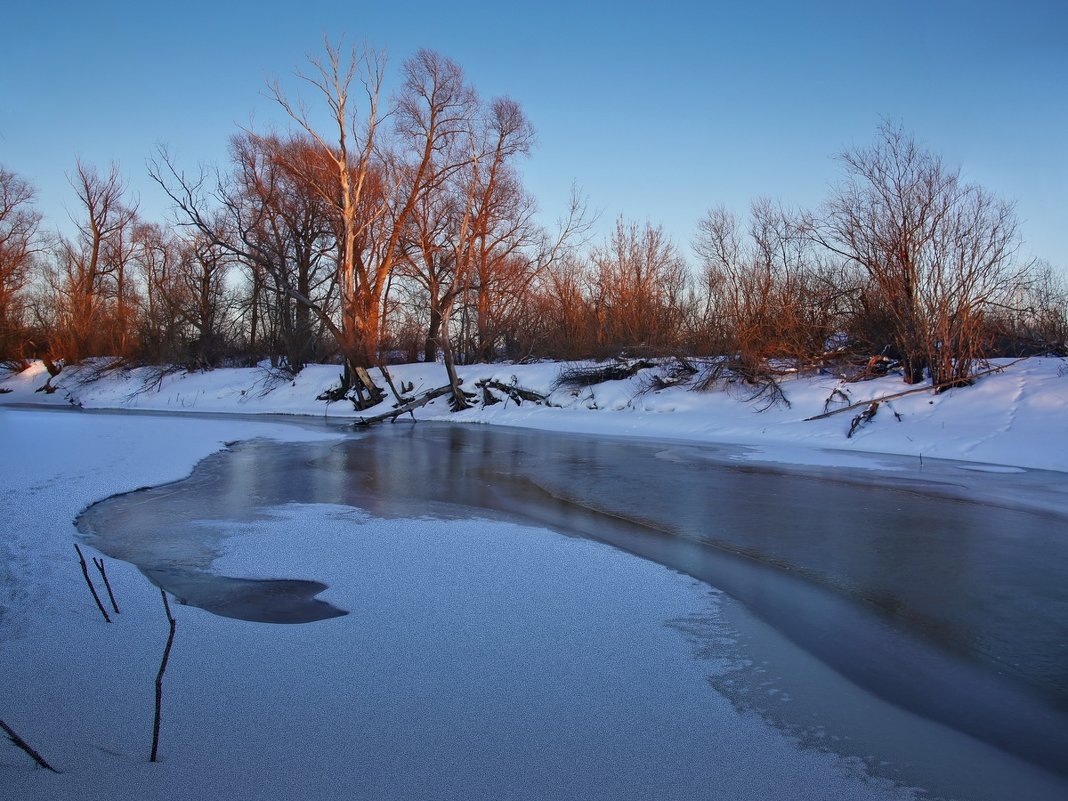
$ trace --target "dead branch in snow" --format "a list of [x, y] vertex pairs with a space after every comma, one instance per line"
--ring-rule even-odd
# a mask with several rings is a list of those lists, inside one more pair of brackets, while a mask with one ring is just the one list
[[[949, 381], [940, 384], [918, 387], [868, 400], [859, 401], [853, 404], [807, 418], [803, 421], [815, 421], [875, 403], [879, 403], [918, 393], [931, 392], [937, 394], [951, 388], [958, 387], [960, 382], [954, 381]], [[1024, 359], [1017, 359], [1009, 364], [991, 368], [975, 374], [971, 378], [973, 379], [996, 373], [1001, 373]]]
[[858, 428], [874, 419], [879, 407], [879, 402], [875, 401], [870, 403], [866, 410], [853, 418], [849, 430], [847, 434], [847, 438], [851, 438]]
[[169, 626], [169, 633], [155, 682], [155, 709], [152, 742], [150, 757], [150, 762], [157, 762], [159, 736], [161, 721], [162, 699], [162, 685], [175, 635], [176, 621], [171, 612], [165, 591], [161, 589], [161, 593], [166, 616]]
[[[379, 369], [383, 377], [394, 396], [399, 406], [412, 399], [406, 399], [401, 396], [396, 387], [392, 379], [392, 377], [385, 365], [380, 365]], [[412, 420], [415, 421], [415, 417], [413, 412], [409, 410]]]
[[524, 400], [544, 405], [547, 401], [547, 396], [519, 386], [517, 383], [509, 384], [490, 379], [481, 380], [474, 385], [483, 391], [484, 405], [491, 405], [501, 400], [488, 391], [495, 390], [502, 393], [515, 402], [518, 407]]
[[669, 363], [659, 365], [665, 369], [663, 375], [659, 373], [655, 374], [647, 381], [642, 393], [659, 391], [673, 387], [687, 384], [698, 374], [699, 368], [690, 360], [676, 355]]
[[827, 412], [832, 402], [835, 402], [836, 396], [849, 405], [850, 400], [849, 396], [839, 388], [835, 388], [824, 402], [824, 412]]
[[76, 542], [74, 545], [78, 555], [82, 572], [88, 587], [95, 602], [99, 610], [107, 623], [112, 622], [105, 608], [104, 607], [89, 575], [87, 563], [81, 550]]
[[115, 614], [119, 614], [120, 612], [108, 578], [105, 571], [104, 562], [103, 558], [99, 558], [93, 557], [93, 562], [101, 576], [105, 586], [112, 607]]
[[0, 720], [0, 727], [12, 743], [30, 756], [39, 766], [55, 773], [61, 773], [55, 768], [46, 761], [41, 755], [2, 720]]
[[649, 360], [642, 359], [631, 362], [621, 357], [608, 364], [601, 364], [590, 366], [575, 366], [562, 369], [554, 384], [553, 389], [568, 388], [581, 389], [612, 380], [623, 380], [631, 378], [641, 370], [657, 367], [655, 363]]

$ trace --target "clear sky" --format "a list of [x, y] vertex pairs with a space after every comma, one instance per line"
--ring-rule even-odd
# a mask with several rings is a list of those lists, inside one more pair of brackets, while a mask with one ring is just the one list
[[882, 118], [898, 121], [922, 143], [978, 183], [1017, 204], [1027, 253], [1068, 269], [1068, 0], [945, 0], [685, 2], [559, 2], [511, 3], [228, 0], [156, 2], [11, 0], [1, 15], [4, 30], [0, 61], [0, 163], [36, 184], [41, 208], [54, 228], [64, 221], [73, 196], [66, 179], [77, 157], [104, 170], [116, 160], [149, 219], [164, 219], [166, 201], [147, 177], [145, 163], [164, 142], [185, 166], [225, 161], [227, 140], [241, 125], [278, 126], [282, 116], [263, 92], [268, 78], [287, 78], [310, 54], [320, 53], [323, 34], [387, 50], [394, 78], [401, 62], [420, 47], [433, 48], [459, 62], [483, 96], [507, 94], [520, 102], [538, 131], [538, 146], [523, 171], [549, 222], [563, 210], [572, 181], [586, 194], [607, 228], [618, 214], [662, 224], [686, 252], [697, 221], [710, 206], [722, 204], [743, 213], [758, 195], [809, 208], [819, 203], [842, 173], [834, 154], [872, 141]]

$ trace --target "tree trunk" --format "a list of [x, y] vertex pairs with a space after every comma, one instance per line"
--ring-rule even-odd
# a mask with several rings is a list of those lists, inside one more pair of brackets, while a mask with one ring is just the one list
[[430, 310], [430, 317], [428, 329], [424, 347], [424, 362], [428, 363], [432, 363], [436, 362], [438, 350], [438, 341], [440, 333], [442, 320], [440, 311], [432, 304]]
[[927, 360], [925, 356], [913, 353], [906, 353], [902, 359], [902, 364], [904, 375], [903, 379], [906, 384], [918, 384], [923, 383], [927, 364]]

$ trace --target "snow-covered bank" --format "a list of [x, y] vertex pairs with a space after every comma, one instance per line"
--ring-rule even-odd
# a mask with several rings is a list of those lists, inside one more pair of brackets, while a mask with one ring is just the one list
[[[417, 417], [589, 433], [751, 445], [747, 458], [803, 464], [851, 464], [849, 453], [885, 453], [928, 458], [956, 459], [990, 465], [1068, 471], [1068, 360], [1053, 357], [994, 362], [1005, 370], [981, 377], [975, 386], [936, 394], [928, 390], [883, 402], [873, 420], [847, 439], [851, 421], [861, 408], [819, 420], [807, 420], [829, 409], [885, 397], [908, 389], [896, 375], [847, 385], [831, 374], [799, 377], [782, 382], [789, 403], [760, 411], [762, 404], [747, 401], [744, 389], [698, 393], [681, 386], [655, 391], [647, 390], [656, 368], [642, 371], [631, 379], [605, 382], [579, 390], [553, 389], [563, 365], [552, 363], [525, 365], [476, 365], [460, 368], [466, 389], [487, 378], [549, 394], [552, 406], [507, 402], [452, 414], [444, 397], [414, 412]], [[150, 368], [110, 371], [86, 381], [93, 368], [68, 368], [51, 382], [58, 390], [52, 395], [37, 392], [49, 375], [37, 364], [0, 382], [0, 403], [44, 403], [102, 408], [254, 414], [284, 414], [353, 419], [360, 417], [347, 402], [326, 403], [315, 399], [339, 381], [337, 366], [310, 366], [294, 378], [259, 368], [163, 373]], [[391, 367], [396, 384], [412, 386], [415, 394], [446, 383], [442, 366], [414, 364]]]

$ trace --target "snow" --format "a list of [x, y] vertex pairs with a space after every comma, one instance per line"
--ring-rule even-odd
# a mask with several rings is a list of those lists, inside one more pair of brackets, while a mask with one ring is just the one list
[[[553, 406], [506, 402], [452, 414], [446, 396], [416, 411], [415, 417], [575, 432], [754, 446], [747, 458], [762, 461], [864, 467], [878, 463], [869, 456], [876, 453], [966, 461], [988, 465], [1068, 471], [1068, 360], [1050, 357], [992, 363], [1002, 371], [981, 377], [975, 386], [936, 394], [928, 390], [883, 402], [874, 420], [847, 438], [851, 420], [863, 407], [819, 420], [806, 419], [823, 413], [834, 390], [847, 394], [851, 403], [861, 404], [910, 389], [895, 375], [849, 384], [832, 374], [789, 377], [781, 384], [790, 403], [759, 411], [764, 404], [748, 401], [744, 387], [700, 393], [681, 386], [655, 391], [645, 389], [658, 368], [643, 370], [630, 380], [605, 382], [583, 390], [553, 389], [563, 365], [551, 363], [464, 366], [458, 369], [467, 389], [486, 378], [548, 394]], [[265, 367], [161, 374], [154, 368], [109, 371], [96, 381], [84, 382], [99, 373], [99, 363], [83, 369], [69, 368], [51, 382], [59, 389], [51, 396], [36, 392], [49, 376], [37, 362], [27, 370], [0, 381], [0, 404], [27, 403], [76, 404], [86, 409], [120, 409], [202, 413], [303, 415], [340, 421], [361, 417], [347, 402], [326, 403], [315, 398], [338, 383], [339, 367], [330, 365], [309, 366], [294, 378]], [[417, 393], [446, 384], [443, 366], [413, 363], [389, 368], [397, 387], [409, 382]], [[386, 404], [364, 414], [377, 414]]]
[[[73, 549], [75, 516], [90, 503], [113, 494], [178, 480], [228, 442], [261, 437], [293, 442], [339, 438], [330, 429], [234, 415], [281, 414], [348, 420], [359, 414], [313, 398], [337, 381], [337, 367], [310, 367], [292, 380], [261, 369], [150, 376], [148, 370], [119, 372], [80, 386], [74, 369], [59, 375], [53, 396], [33, 392], [48, 376], [39, 365], [0, 381], [0, 443], [0, 511], [6, 524], [0, 543], [0, 717], [63, 772], [37, 770], [26, 754], [0, 740], [0, 796], [20, 799], [393, 798], [446, 799], [912, 799], [924, 791], [873, 776], [866, 761], [807, 745], [731, 703], [721, 685], [737, 664], [739, 639], [759, 640], [717, 589], [606, 546], [534, 527], [487, 520], [382, 519], [345, 507], [291, 504], [274, 508], [261, 520], [235, 523], [214, 568], [247, 578], [308, 577], [330, 585], [320, 597], [351, 614], [310, 624], [286, 626], [244, 622], [177, 605], [176, 642], [165, 681], [160, 763], [149, 764], [154, 680], [167, 631], [159, 592], [134, 567], [109, 559], [107, 569], [122, 611], [108, 626], [90, 601]], [[1064, 359], [1031, 359], [984, 378], [974, 388], [895, 399], [868, 425], [846, 440], [851, 412], [809, 423], [839, 381], [831, 376], [792, 380], [784, 385], [792, 406], [760, 412], [731, 392], [695, 393], [680, 388], [639, 395], [643, 377], [552, 396], [563, 408], [507, 403], [450, 415], [444, 398], [415, 413], [421, 418], [743, 446], [736, 459], [894, 471], [900, 462], [880, 454], [965, 460], [969, 469], [992, 476], [1030, 469], [1068, 470], [1068, 378]], [[462, 367], [466, 387], [487, 376], [547, 393], [559, 372], [559, 364]], [[426, 389], [445, 383], [440, 366], [391, 367], [394, 380]], [[89, 414], [4, 406], [28, 403], [216, 415]], [[843, 387], [855, 403], [904, 389], [889, 378]], [[973, 742], [957, 754], [964, 772], [995, 757]], [[1035, 798], [1057, 798], [1064, 784], [1039, 777], [1030, 788]], [[810, 664], [797, 679], [816, 683], [820, 668]]]
[[275, 626], [221, 618], [191, 607], [176, 607], [177, 636], [165, 683], [160, 764], [148, 763], [154, 680], [167, 630], [159, 593], [136, 570], [118, 561], [107, 562], [121, 612], [107, 625], [92, 606], [72, 548], [74, 516], [91, 501], [112, 493], [181, 478], [199, 458], [233, 438], [307, 439], [328, 436], [273, 423], [0, 410], [3, 439], [4, 594], [0, 612], [0, 669], [5, 677], [2, 718], [63, 772], [57, 776], [38, 769], [15, 747], [0, 748], [0, 778], [7, 797], [24, 799], [369, 798], [699, 798], [714, 789], [716, 798], [773, 798], [788, 786], [790, 798], [905, 799], [912, 792], [869, 778], [856, 766], [829, 753], [802, 750], [772, 727], [740, 715], [706, 683], [708, 665], [692, 659], [687, 640], [665, 623], [682, 617], [715, 615], [719, 594], [693, 580], [601, 545], [539, 529], [488, 521], [380, 520], [340, 507], [283, 506], [252, 528], [236, 529], [216, 567], [245, 577], [274, 576], [278, 569], [317, 576], [331, 585], [323, 598], [353, 613], [311, 625]]

